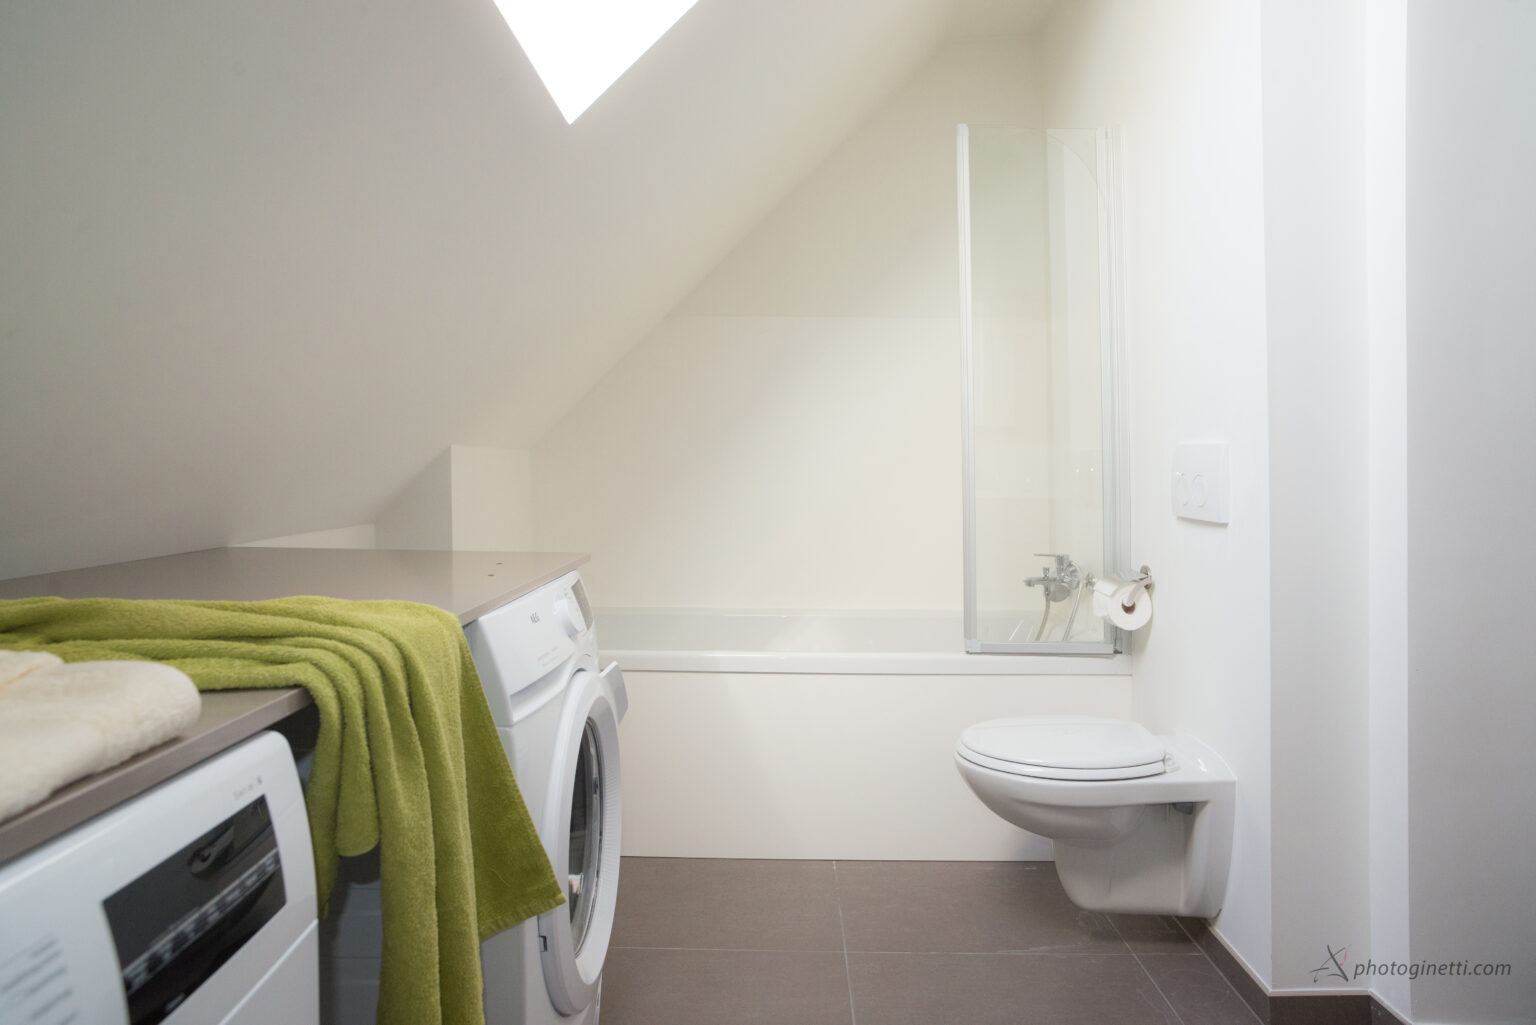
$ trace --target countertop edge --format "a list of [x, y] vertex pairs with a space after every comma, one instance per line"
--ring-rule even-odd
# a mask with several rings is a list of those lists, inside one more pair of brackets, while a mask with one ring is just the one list
[[197, 764], [233, 746], [311, 704], [309, 694], [300, 688], [203, 692], [200, 718], [186, 734], [143, 752], [118, 765], [65, 786], [39, 804], [0, 825], [0, 863], [11, 861]]

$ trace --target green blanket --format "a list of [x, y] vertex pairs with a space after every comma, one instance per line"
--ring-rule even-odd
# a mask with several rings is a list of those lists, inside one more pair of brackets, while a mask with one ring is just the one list
[[201, 690], [303, 686], [318, 705], [320, 729], [306, 796], [322, 915], [334, 881], [340, 855], [358, 855], [380, 846], [384, 941], [378, 1022], [405, 1025], [482, 1023], [480, 939], [563, 903], [562, 894], [512, 775], [460, 626], [452, 615], [429, 606], [393, 601], [357, 602], [315, 597], [295, 597], [255, 603], [42, 598], [0, 601], [0, 648], [50, 651], [67, 661], [126, 659], [161, 661], [185, 671]]

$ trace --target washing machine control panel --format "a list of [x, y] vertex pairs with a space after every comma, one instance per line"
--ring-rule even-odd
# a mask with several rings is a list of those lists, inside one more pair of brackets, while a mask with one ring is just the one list
[[591, 610], [578, 574], [571, 573], [484, 615], [465, 626], [465, 633], [497, 725], [513, 725], [513, 696], [538, 683], [585, 651], [597, 656]]
[[568, 598], [561, 598], [555, 602], [555, 616], [566, 636], [573, 639], [586, 629], [586, 623], [582, 616], [579, 606], [575, 604], [573, 600]]

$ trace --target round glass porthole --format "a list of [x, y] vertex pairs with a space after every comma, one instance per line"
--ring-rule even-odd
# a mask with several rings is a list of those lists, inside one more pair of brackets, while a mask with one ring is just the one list
[[572, 947], [579, 954], [591, 921], [598, 891], [603, 822], [601, 763], [597, 736], [593, 722], [589, 719], [585, 725], [576, 763], [569, 832], [567, 904], [570, 917]]

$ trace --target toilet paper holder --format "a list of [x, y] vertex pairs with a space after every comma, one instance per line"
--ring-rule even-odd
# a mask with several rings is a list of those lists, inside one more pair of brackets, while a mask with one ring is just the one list
[[1120, 630], [1133, 631], [1142, 628], [1149, 622], [1152, 614], [1152, 601], [1149, 589], [1156, 583], [1148, 566], [1143, 565], [1137, 575], [1124, 578], [1110, 577], [1100, 578], [1094, 585], [1093, 614], [1105, 619]]
[[1140, 600], [1155, 583], [1155, 579], [1152, 575], [1149, 566], [1143, 564], [1137, 576], [1125, 579], [1124, 584], [1129, 585], [1120, 601], [1123, 609], [1130, 612]]

